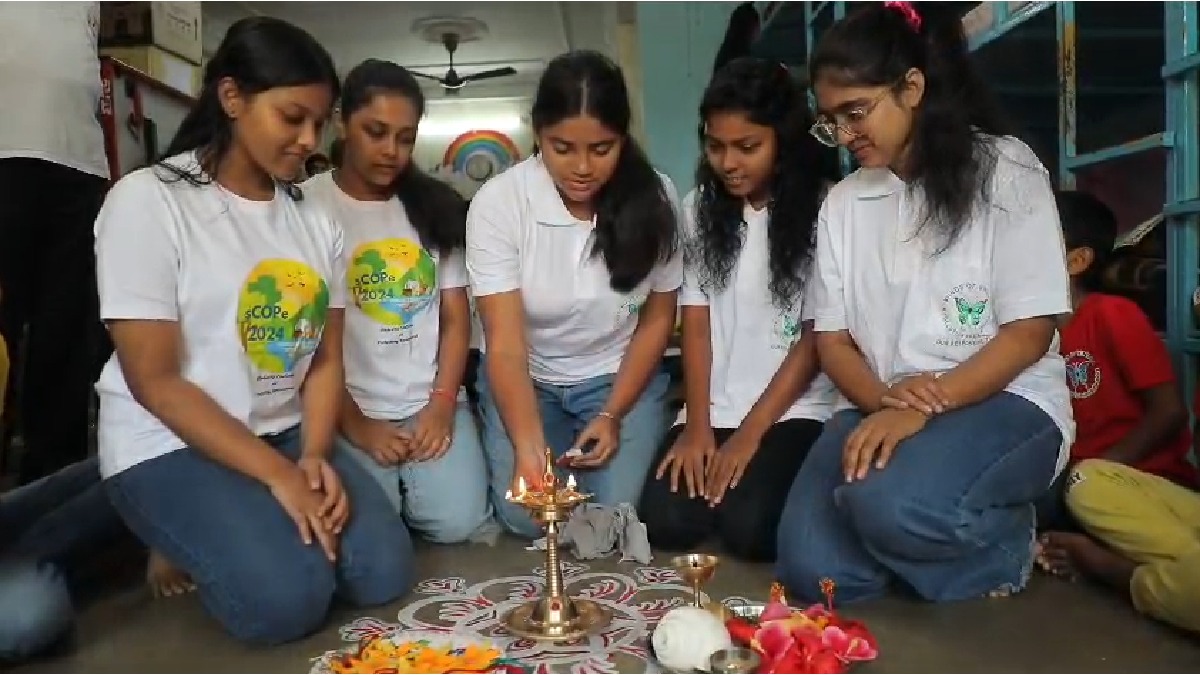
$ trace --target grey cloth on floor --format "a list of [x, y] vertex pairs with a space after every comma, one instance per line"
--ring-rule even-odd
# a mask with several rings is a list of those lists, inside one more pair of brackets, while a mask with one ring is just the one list
[[[620, 562], [632, 560], [647, 565], [652, 559], [651, 547], [648, 541], [647, 528], [639, 519], [633, 505], [623, 502], [616, 507], [594, 504], [585, 504], [578, 508], [561, 528], [559, 536], [560, 546], [569, 548], [576, 559], [585, 560], [607, 557], [619, 549], [621, 555]], [[534, 541], [532, 548], [543, 551], [546, 547], [546, 537]]]

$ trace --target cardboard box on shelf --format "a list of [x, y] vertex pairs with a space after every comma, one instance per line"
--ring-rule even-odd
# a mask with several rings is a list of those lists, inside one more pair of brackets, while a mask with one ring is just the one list
[[203, 55], [201, 1], [144, 1], [140, 2], [100, 2], [101, 9], [99, 41], [101, 47], [133, 47], [156, 46], [186, 60], [192, 64], [200, 65]]
[[196, 96], [201, 89], [202, 71], [200, 67], [164, 50], [154, 46], [139, 46], [135, 47], [107, 47], [100, 50], [102, 55], [109, 56], [138, 70], [156, 80], [190, 96]]

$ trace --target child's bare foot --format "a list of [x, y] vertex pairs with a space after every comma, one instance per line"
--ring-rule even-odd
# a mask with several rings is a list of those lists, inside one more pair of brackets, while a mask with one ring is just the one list
[[1094, 545], [1087, 535], [1062, 532], [1047, 532], [1040, 538], [1035, 560], [1039, 567], [1044, 571], [1054, 576], [1071, 581], [1078, 579], [1079, 573], [1074, 553], [1082, 545]]
[[158, 551], [151, 550], [148, 561], [146, 575], [147, 583], [156, 597], [169, 597], [175, 595], [182, 595], [194, 591], [196, 586], [187, 573], [177, 567]]

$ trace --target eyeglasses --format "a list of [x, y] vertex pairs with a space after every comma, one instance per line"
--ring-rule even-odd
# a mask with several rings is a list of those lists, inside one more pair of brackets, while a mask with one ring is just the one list
[[836, 114], [832, 116], [824, 114], [810, 127], [810, 134], [820, 142], [829, 147], [838, 147], [838, 131], [843, 132], [852, 137], [857, 137], [860, 133], [859, 128], [866, 119], [878, 106], [892, 89], [886, 89], [865, 105], [855, 107], [844, 113]]

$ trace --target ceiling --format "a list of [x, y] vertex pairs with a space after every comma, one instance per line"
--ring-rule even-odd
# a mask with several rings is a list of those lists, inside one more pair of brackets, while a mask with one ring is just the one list
[[[304, 28], [326, 46], [343, 74], [366, 58], [384, 58], [429, 75], [444, 76], [448, 65], [447, 52], [441, 44], [431, 43], [413, 32], [414, 22], [435, 17], [470, 17], [486, 23], [486, 32], [475, 40], [462, 42], [455, 55], [455, 66], [460, 75], [510, 65], [519, 72], [514, 76], [468, 84], [459, 94], [459, 98], [529, 96], [545, 64], [555, 56], [571, 49], [596, 49], [616, 58], [616, 27], [619, 17], [628, 17], [630, 2], [283, 2], [203, 2], [205, 52], [214, 51], [228, 26], [241, 17], [256, 14], [276, 16]], [[437, 83], [423, 83], [434, 98], [443, 95]]]

